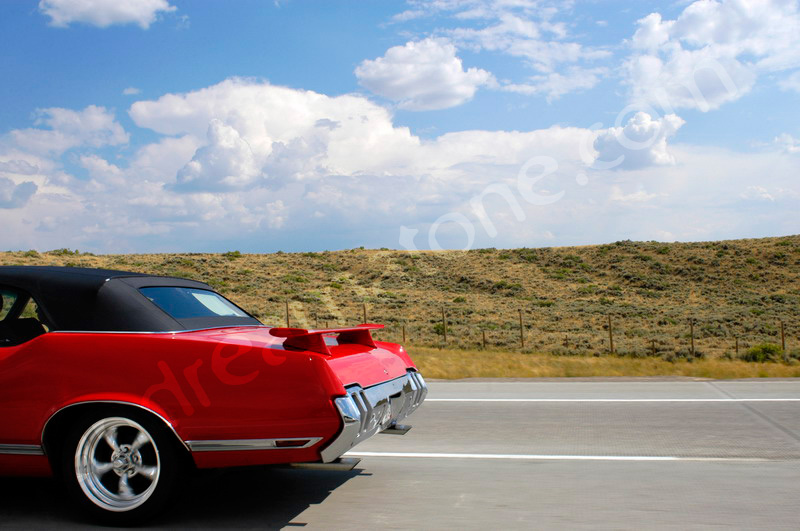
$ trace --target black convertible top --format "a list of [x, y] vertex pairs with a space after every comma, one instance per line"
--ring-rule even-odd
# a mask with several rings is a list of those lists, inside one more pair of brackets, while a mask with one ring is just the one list
[[193, 288], [214, 291], [209, 285], [192, 280], [105, 269], [45, 266], [0, 266], [0, 287], [6, 286], [24, 291], [35, 299], [43, 313], [42, 317], [51, 330], [88, 331], [137, 331], [162, 332], [236, 325], [260, 325], [258, 321], [251, 317], [219, 316], [178, 320], [170, 316], [140, 292], [139, 288], [160, 286]]

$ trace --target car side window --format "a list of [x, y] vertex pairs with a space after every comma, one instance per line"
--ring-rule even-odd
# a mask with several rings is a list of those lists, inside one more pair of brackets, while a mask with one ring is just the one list
[[0, 289], [0, 321], [3, 321], [7, 317], [18, 298], [18, 294], [12, 291], [4, 289]]
[[34, 299], [22, 292], [1, 288], [0, 292], [2, 303], [0, 310], [0, 347], [15, 346], [31, 340], [49, 331], [47, 326], [43, 323], [39, 308]]
[[33, 298], [30, 298], [26, 304], [21, 314], [20, 315], [19, 319], [24, 319], [35, 320], [44, 328], [45, 332], [49, 332], [49, 328], [45, 322], [39, 307]]

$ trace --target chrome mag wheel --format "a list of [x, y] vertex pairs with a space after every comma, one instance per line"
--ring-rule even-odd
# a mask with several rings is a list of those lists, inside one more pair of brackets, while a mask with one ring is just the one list
[[108, 417], [100, 420], [91, 425], [83, 434], [77, 444], [74, 456], [74, 463], [76, 478], [81, 490], [92, 503], [107, 511], [118, 512], [130, 511], [144, 504], [156, 490], [161, 473], [161, 464], [159, 449], [153, 436], [140, 424], [130, 419], [119, 417]]

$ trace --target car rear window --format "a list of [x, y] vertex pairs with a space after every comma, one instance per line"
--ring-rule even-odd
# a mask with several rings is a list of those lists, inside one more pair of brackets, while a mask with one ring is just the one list
[[248, 314], [220, 295], [212, 291], [185, 287], [144, 287], [139, 289], [141, 293], [165, 312], [176, 320], [210, 317], [238, 317], [249, 318]]

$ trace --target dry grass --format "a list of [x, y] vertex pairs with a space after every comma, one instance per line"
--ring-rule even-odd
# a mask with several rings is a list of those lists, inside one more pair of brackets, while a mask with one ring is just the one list
[[767, 377], [800, 377], [800, 364], [764, 363], [752, 363], [728, 360], [705, 360], [668, 362], [658, 358], [631, 359], [607, 356], [595, 357], [561, 357], [548, 354], [524, 354], [509, 352], [439, 349], [423, 347], [409, 349], [422, 374], [429, 378], [449, 379], [472, 378], [549, 377], [605, 377], [626, 376], [630, 377], [679, 376], [723, 379]]

